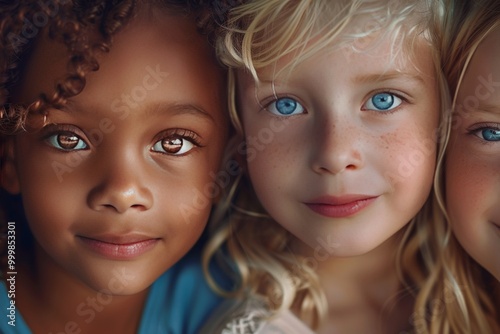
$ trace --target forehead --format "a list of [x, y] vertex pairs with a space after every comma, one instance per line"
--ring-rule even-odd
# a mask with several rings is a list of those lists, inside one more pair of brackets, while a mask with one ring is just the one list
[[[192, 85], [207, 85], [208, 81], [218, 88], [222, 83], [222, 73], [205, 38], [198, 33], [195, 21], [192, 17], [167, 13], [160, 18], [149, 18], [140, 16], [133, 20], [121, 31], [115, 37], [109, 53], [97, 57], [100, 69], [96, 72], [92, 72], [87, 75], [87, 84], [82, 93], [77, 96], [98, 96], [105, 94], [119, 96], [123, 93], [130, 92], [136, 85], [143, 85], [145, 78], [155, 72], [163, 73], [168, 72], [168, 76], [186, 76], [189, 72]], [[25, 67], [20, 85], [16, 90], [14, 95], [23, 100], [18, 102], [33, 102], [41, 93], [52, 94], [57, 81], [63, 79], [67, 75], [69, 55], [64, 44], [52, 40], [45, 36], [41, 36], [37, 42], [33, 52]]]
[[[327, 47], [315, 50], [307, 58], [301, 59], [299, 54], [286, 55], [273, 64], [258, 70], [259, 79], [264, 81], [283, 80], [299, 76], [307, 75], [307, 72], [315, 68], [333, 68], [339, 73], [345, 74], [345, 77], [352, 77], [363, 83], [375, 81], [379, 78], [389, 79], [398, 76], [403, 76], [423, 82], [424, 81], [435, 80], [435, 64], [434, 49], [426, 39], [422, 36], [412, 39], [412, 46], [402, 47], [405, 41], [401, 40], [402, 37], [392, 34], [373, 33], [360, 39], [355, 39], [350, 42], [341, 42], [337, 44], [333, 42]], [[314, 40], [310, 47], [315, 48]]]
[[[469, 95], [487, 89], [491, 91], [493, 99], [496, 95], [497, 103], [500, 104], [500, 27], [497, 27], [490, 32], [480, 44], [476, 50], [466, 71], [460, 90], [459, 98], [460, 97], [464, 98], [464, 94]], [[491, 84], [486, 87], [482, 87], [489, 82]]]

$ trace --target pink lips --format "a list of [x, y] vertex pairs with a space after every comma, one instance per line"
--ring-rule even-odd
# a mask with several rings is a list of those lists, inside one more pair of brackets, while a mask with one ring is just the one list
[[378, 196], [360, 195], [347, 195], [339, 197], [331, 196], [323, 196], [313, 200], [311, 202], [305, 203], [311, 210], [321, 215], [332, 218], [339, 218], [348, 217], [354, 215], [368, 206], [377, 199]]
[[106, 236], [92, 237], [76, 236], [87, 248], [96, 253], [107, 258], [115, 260], [130, 260], [143, 254], [155, 247], [155, 246], [159, 241], [159, 239], [136, 235], [129, 235], [125, 236]]

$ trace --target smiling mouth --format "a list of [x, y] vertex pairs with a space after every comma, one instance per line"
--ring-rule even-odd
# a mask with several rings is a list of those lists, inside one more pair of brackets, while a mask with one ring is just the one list
[[323, 199], [316, 200], [310, 203], [305, 203], [308, 208], [317, 213], [323, 216], [331, 218], [343, 218], [355, 215], [374, 202], [378, 197], [378, 196], [371, 197], [367, 196], [348, 196], [350, 197], [339, 198], [331, 197]]
[[495, 222], [491, 222], [496, 229], [499, 234], [500, 232], [500, 226], [499, 224]]
[[131, 260], [153, 249], [160, 240], [161, 239], [136, 236], [113, 237], [93, 238], [81, 236], [77, 236], [77, 238], [86, 248], [99, 255], [112, 260]]

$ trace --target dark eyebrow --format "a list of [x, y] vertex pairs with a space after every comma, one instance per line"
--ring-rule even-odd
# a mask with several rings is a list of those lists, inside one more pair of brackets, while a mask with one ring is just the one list
[[[151, 116], [164, 113], [168, 113], [171, 115], [182, 115], [189, 114], [208, 119], [214, 122], [216, 121], [213, 116], [201, 107], [193, 104], [179, 104], [171, 103], [173, 104], [163, 103], [153, 103], [141, 107], [144, 111], [144, 116]], [[83, 108], [72, 101], [68, 100], [64, 106], [60, 109], [67, 112], [84, 112], [90, 114], [94, 113], [91, 111], [95, 108]]]
[[384, 82], [399, 79], [408, 79], [417, 82], [421, 84], [425, 84], [424, 79], [420, 75], [416, 75], [403, 72], [392, 71], [392, 72], [379, 73], [364, 75], [357, 76], [354, 80], [355, 82], [360, 83]]
[[180, 115], [189, 114], [206, 118], [212, 121], [215, 121], [212, 115], [199, 106], [191, 104], [167, 104], [159, 103], [155, 104], [149, 105], [145, 107], [145, 116], [155, 115], [155, 114], [168, 112], [173, 115]]

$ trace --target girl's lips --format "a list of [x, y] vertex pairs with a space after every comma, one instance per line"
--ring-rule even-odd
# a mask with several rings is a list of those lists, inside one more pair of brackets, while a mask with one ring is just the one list
[[331, 218], [342, 218], [354, 215], [368, 206], [377, 199], [378, 196], [354, 195], [347, 195], [349, 196], [337, 197], [330, 196], [319, 198], [309, 203], [305, 203], [311, 210], [321, 215]]
[[77, 236], [77, 238], [85, 247], [98, 254], [106, 258], [114, 260], [131, 260], [145, 253], [154, 248], [159, 241], [159, 239], [135, 236], [92, 238], [81, 236]]

